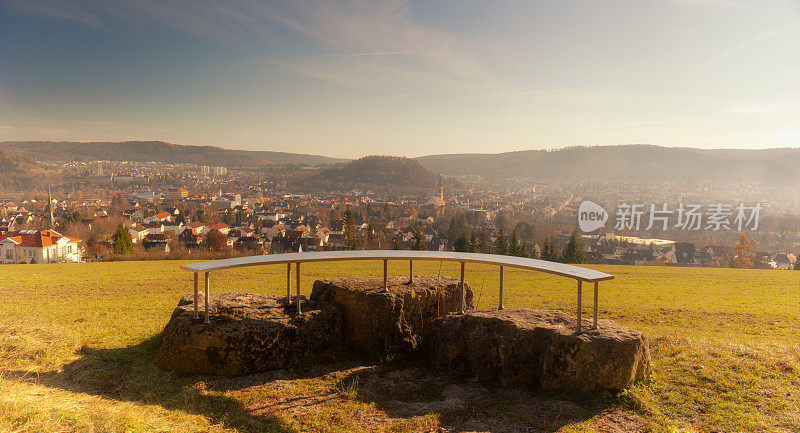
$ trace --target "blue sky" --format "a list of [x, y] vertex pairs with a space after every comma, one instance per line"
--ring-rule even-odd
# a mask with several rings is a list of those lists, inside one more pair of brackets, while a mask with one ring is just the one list
[[0, 140], [103, 140], [158, 139], [176, 143], [311, 153], [350, 157], [376, 153], [414, 156], [434, 153], [493, 152], [568, 146], [637, 143], [715, 148], [759, 148], [800, 145], [800, 2], [792, 0], [471, 1], [286, 1], [130, 0], [126, 1], [0, 0]]

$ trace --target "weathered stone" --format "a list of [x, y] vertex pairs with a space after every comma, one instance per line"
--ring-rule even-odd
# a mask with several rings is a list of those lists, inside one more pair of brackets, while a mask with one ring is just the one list
[[[383, 292], [383, 279], [371, 278], [355, 278], [320, 280], [315, 281], [311, 296], [312, 301], [334, 303], [339, 307], [342, 315], [342, 327], [343, 339], [350, 347], [371, 358], [385, 358], [389, 355], [415, 352], [422, 345], [422, 334], [425, 327], [430, 326], [433, 319], [449, 312], [458, 311], [460, 299], [459, 280], [447, 277], [429, 276], [415, 276], [413, 284], [408, 284], [408, 277], [393, 277], [388, 280], [388, 292]], [[472, 291], [465, 281], [465, 309], [472, 309]]]
[[203, 296], [199, 297], [200, 319], [194, 319], [193, 295], [188, 295], [181, 299], [170, 320], [163, 331], [156, 351], [155, 362], [160, 368], [188, 373], [234, 375], [246, 374], [283, 368], [289, 366], [326, 360], [341, 346], [341, 320], [336, 306], [324, 303], [302, 300], [302, 313], [298, 315], [294, 303], [287, 306], [284, 297], [238, 293], [210, 295], [210, 324], [203, 324]]
[[451, 314], [435, 320], [428, 328], [427, 334], [430, 359], [434, 368], [460, 375], [475, 377], [479, 380], [504, 385], [522, 385], [545, 390], [565, 390], [585, 392], [623, 388], [650, 375], [650, 357], [647, 341], [643, 334], [607, 320], [600, 320], [598, 329], [590, 329], [591, 323], [583, 321], [583, 332], [576, 334], [576, 319], [562, 312], [549, 310], [507, 309], [503, 310], [474, 310], [461, 315]]

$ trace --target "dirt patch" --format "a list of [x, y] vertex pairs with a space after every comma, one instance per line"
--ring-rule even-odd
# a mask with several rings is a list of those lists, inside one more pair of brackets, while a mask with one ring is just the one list
[[595, 419], [595, 423], [598, 433], [618, 433], [647, 432], [651, 431], [651, 426], [644, 418], [634, 413], [617, 408], [608, 409], [600, 413]]
[[209, 390], [226, 393], [233, 392], [241, 399], [249, 402], [244, 409], [250, 415], [263, 418], [278, 417], [301, 423], [308, 417], [323, 416], [338, 420], [346, 419], [346, 425], [357, 426], [368, 431], [391, 429], [402, 431], [523, 433], [556, 431], [570, 424], [588, 422], [602, 432], [649, 432], [649, 424], [637, 414], [591, 401], [574, 401], [521, 388], [505, 388], [488, 386], [476, 382], [455, 380], [447, 375], [419, 365], [399, 362], [387, 364], [342, 363], [322, 365], [308, 371], [298, 372], [287, 370], [235, 378], [223, 378], [207, 385]]

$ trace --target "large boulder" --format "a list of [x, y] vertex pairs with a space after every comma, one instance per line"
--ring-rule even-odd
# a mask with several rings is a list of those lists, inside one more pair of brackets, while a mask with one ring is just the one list
[[[460, 283], [458, 279], [438, 276], [415, 276], [412, 284], [408, 284], [408, 277], [393, 277], [388, 279], [388, 291], [383, 291], [383, 279], [371, 278], [350, 278], [319, 280], [315, 281], [311, 296], [311, 301], [333, 303], [339, 307], [342, 317], [342, 332], [345, 343], [362, 354], [374, 359], [384, 359], [391, 355], [413, 353], [422, 346], [423, 330], [430, 325], [434, 319], [449, 312], [458, 311], [460, 300]], [[472, 291], [465, 281], [465, 309], [472, 309]]]
[[522, 385], [545, 390], [561, 390], [585, 392], [623, 388], [649, 375], [651, 370], [648, 344], [643, 334], [607, 320], [599, 320], [598, 329], [590, 329], [591, 323], [582, 321], [584, 331], [576, 333], [576, 319], [560, 311], [520, 309], [500, 310], [474, 310], [461, 315], [448, 315], [435, 320], [427, 329], [430, 360], [434, 368], [465, 376], [475, 377], [479, 380], [504, 385]]
[[210, 296], [210, 325], [203, 322], [203, 296], [199, 296], [200, 318], [194, 319], [193, 296], [189, 295], [181, 299], [170, 320], [162, 332], [156, 351], [155, 362], [160, 368], [188, 373], [232, 375], [246, 374], [283, 368], [289, 366], [327, 360], [341, 345], [341, 322], [337, 307], [331, 304], [302, 300], [302, 314], [297, 314], [294, 302], [287, 305], [285, 297], [240, 293], [227, 293]]

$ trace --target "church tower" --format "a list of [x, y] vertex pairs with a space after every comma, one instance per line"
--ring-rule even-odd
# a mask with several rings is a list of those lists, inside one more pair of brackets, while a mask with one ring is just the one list
[[50, 229], [53, 230], [54, 228], [54, 222], [52, 198], [50, 187], [48, 185], [48, 207], [49, 211]]

